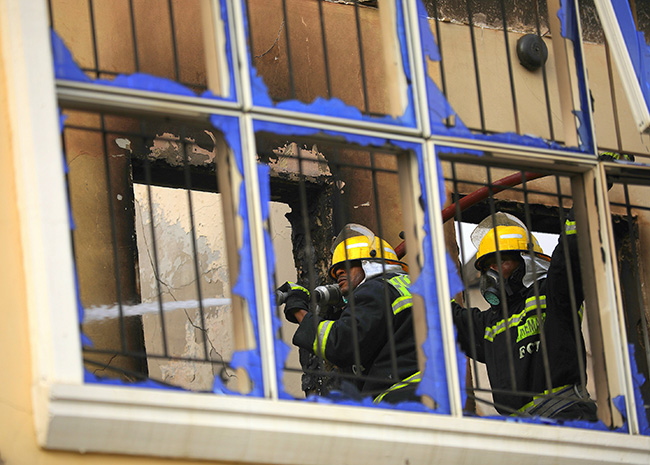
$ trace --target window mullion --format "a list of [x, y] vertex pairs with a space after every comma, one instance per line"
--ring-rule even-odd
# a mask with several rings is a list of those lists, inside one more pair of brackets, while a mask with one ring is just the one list
[[423, 137], [429, 137], [431, 134], [430, 130], [429, 109], [427, 104], [428, 100], [426, 88], [426, 69], [423, 62], [422, 45], [419, 27], [419, 20], [416, 2], [421, 0], [404, 0], [405, 8], [405, 25], [409, 48], [409, 61], [412, 65], [412, 79], [413, 91], [415, 95], [414, 102], [417, 122], [417, 126], [422, 132]]
[[583, 279], [584, 283], [593, 282], [593, 285], [584, 285], [585, 297], [585, 305], [595, 372], [596, 397], [598, 401], [598, 416], [604, 423], [613, 427], [620, 427], [625, 421], [612, 401], [621, 394], [626, 396], [626, 408], [629, 414], [631, 399], [626, 395], [623, 368], [625, 363], [620, 344], [621, 331], [619, 330], [613, 281], [611, 278], [614, 268], [609, 247], [609, 242], [601, 238], [602, 231], [608, 227], [603, 223], [610, 221], [604, 210], [604, 188], [595, 170], [593, 169], [572, 178], [572, 191], [574, 195], [574, 206]]
[[227, 0], [229, 8], [229, 17], [232, 41], [233, 61], [237, 92], [238, 99], [242, 106], [244, 111], [248, 111], [252, 108], [253, 100], [250, 79], [249, 52], [247, 44], [247, 37], [245, 27], [245, 18], [242, 6], [243, 0]]
[[603, 201], [598, 203], [602, 206], [602, 216], [605, 220], [602, 225], [603, 230], [607, 231], [604, 250], [608, 255], [608, 263], [613, 264], [608, 272], [611, 277], [608, 281], [612, 287], [612, 304], [616, 314], [612, 314], [612, 319], [617, 325], [611, 328], [613, 334], [616, 329], [620, 339], [616, 347], [616, 355], [621, 361], [616, 364], [625, 394], [628, 426], [630, 434], [640, 434], [635, 395], [631, 369], [628, 340], [625, 325], [624, 307], [622, 297], [621, 283], [617, 261], [613, 227], [611, 220], [612, 216], [610, 203], [607, 199], [607, 194], [602, 188], [606, 183], [606, 175], [604, 166], [601, 162], [598, 166], [601, 181], [600, 183]]
[[450, 307], [451, 298], [449, 290], [448, 272], [446, 264], [446, 250], [441, 212], [439, 207], [442, 203], [439, 194], [439, 178], [435, 147], [432, 141], [425, 145], [423, 158], [424, 166], [425, 186], [427, 193], [428, 205], [427, 214], [430, 227], [430, 238], [434, 261], [438, 306], [440, 317], [440, 323], [446, 373], [450, 415], [455, 416], [462, 416], [462, 407], [456, 350], [455, 334]]
[[269, 293], [266, 255], [264, 237], [264, 225], [262, 213], [255, 139], [253, 130], [252, 117], [245, 113], [240, 119], [240, 127], [242, 142], [242, 155], [243, 169], [248, 215], [247, 227], [249, 231], [253, 271], [259, 340], [258, 347], [260, 353], [265, 396], [277, 400], [278, 392], [272, 324], [272, 316]]

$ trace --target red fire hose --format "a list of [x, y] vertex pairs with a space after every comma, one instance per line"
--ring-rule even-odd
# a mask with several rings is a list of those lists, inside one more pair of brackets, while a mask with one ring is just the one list
[[[443, 223], [454, 217], [457, 208], [461, 211], [485, 199], [491, 194], [495, 194], [509, 188], [519, 184], [525, 181], [533, 180], [545, 176], [545, 174], [529, 172], [518, 172], [498, 180], [493, 183], [489, 186], [484, 186], [480, 188], [459, 200], [457, 203], [453, 203], [447, 207], [443, 209], [442, 214]], [[401, 259], [406, 253], [406, 245], [404, 240], [395, 249], [397, 256]]]

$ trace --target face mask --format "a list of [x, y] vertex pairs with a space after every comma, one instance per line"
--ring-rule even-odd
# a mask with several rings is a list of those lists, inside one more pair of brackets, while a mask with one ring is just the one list
[[490, 269], [480, 275], [480, 291], [485, 300], [492, 306], [498, 306], [500, 302], [499, 275], [496, 271]]
[[[492, 269], [489, 269], [485, 272], [481, 274], [480, 281], [480, 291], [485, 300], [492, 306], [498, 306], [501, 302], [500, 277], [499, 273]], [[525, 268], [523, 262], [511, 275], [504, 283], [504, 289], [507, 296], [511, 296], [525, 288], [522, 281], [525, 273]]]

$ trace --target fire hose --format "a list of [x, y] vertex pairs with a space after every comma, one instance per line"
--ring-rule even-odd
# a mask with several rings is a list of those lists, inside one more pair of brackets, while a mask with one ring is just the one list
[[[478, 189], [464, 197], [457, 202], [451, 204], [442, 210], [442, 219], [444, 223], [453, 218], [457, 210], [462, 211], [493, 195], [526, 181], [533, 180], [545, 176], [545, 174], [530, 172], [518, 172], [495, 181], [489, 186], [484, 186]], [[317, 286], [314, 290], [315, 302], [319, 305], [324, 306], [339, 302], [341, 298], [340, 290], [336, 284]], [[395, 249], [397, 257], [401, 259], [406, 253], [406, 244], [403, 240]], [[276, 300], [278, 306], [284, 303], [288, 294], [280, 291], [276, 291]]]
[[[496, 181], [489, 186], [484, 186], [478, 189], [464, 197], [457, 202], [451, 204], [442, 210], [442, 219], [443, 223], [454, 217], [457, 210], [462, 211], [485, 199], [490, 195], [493, 195], [523, 182], [533, 180], [545, 176], [545, 174], [530, 172], [518, 172], [500, 179]], [[406, 244], [403, 240], [395, 249], [397, 257], [401, 259], [406, 253]]]

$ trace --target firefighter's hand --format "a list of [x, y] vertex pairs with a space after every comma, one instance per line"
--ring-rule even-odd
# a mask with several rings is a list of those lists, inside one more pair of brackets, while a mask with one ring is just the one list
[[616, 152], [602, 152], [599, 156], [599, 160], [604, 161], [621, 161], [634, 162], [635, 158], [633, 154], [620, 153]]
[[295, 314], [297, 311], [302, 310], [309, 311], [310, 292], [307, 289], [293, 282], [286, 282], [277, 290], [286, 294], [284, 313], [287, 320], [293, 323], [298, 323]]
[[[614, 162], [619, 161], [634, 162], [635, 158], [633, 154], [629, 154], [614, 152], [604, 152], [599, 155], [598, 159], [601, 161], [607, 161]], [[613, 182], [608, 182], [607, 185], [609, 191], [613, 186]]]

